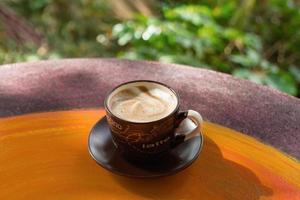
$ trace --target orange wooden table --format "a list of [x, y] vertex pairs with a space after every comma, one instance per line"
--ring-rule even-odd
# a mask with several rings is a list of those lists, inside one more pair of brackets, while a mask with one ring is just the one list
[[0, 119], [0, 199], [131, 199], [210, 199], [214, 200], [223, 199], [236, 200], [274, 199], [283, 200], [300, 199], [300, 162], [288, 156], [271, 147], [264, 144], [253, 138], [224, 127], [211, 123], [205, 122], [203, 127], [204, 135], [204, 147], [198, 159], [191, 166], [175, 175], [156, 179], [131, 179], [112, 174], [99, 166], [89, 155], [87, 148], [87, 137], [92, 126], [104, 115], [104, 111], [100, 109], [76, 110], [38, 113]]

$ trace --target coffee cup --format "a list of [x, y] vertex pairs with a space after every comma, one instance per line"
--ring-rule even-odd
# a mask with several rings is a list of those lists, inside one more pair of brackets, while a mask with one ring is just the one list
[[[110, 129], [114, 143], [117, 148], [125, 157], [135, 161], [144, 161], [158, 159], [163, 153], [168, 151], [187, 140], [198, 135], [202, 122], [202, 116], [195, 110], [179, 111], [179, 96], [173, 89], [163, 83], [147, 80], [138, 80], [124, 83], [116, 87], [111, 91], [107, 95], [104, 103], [106, 112], [106, 116]], [[190, 130], [190, 132], [183, 134], [179, 134], [175, 131], [185, 118], [192, 120], [197, 126], [196, 130]]]

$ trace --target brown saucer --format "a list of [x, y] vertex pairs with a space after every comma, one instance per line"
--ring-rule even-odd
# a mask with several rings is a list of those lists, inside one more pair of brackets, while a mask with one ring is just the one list
[[[175, 148], [164, 154], [158, 162], [151, 163], [145, 164], [138, 164], [130, 162], [123, 158], [112, 142], [111, 134], [108, 126], [106, 118], [104, 117], [96, 123], [90, 133], [88, 140], [88, 149], [90, 154], [96, 162], [104, 168], [116, 174], [129, 177], [140, 178], [149, 178], [160, 177], [174, 174], [184, 169], [190, 165], [196, 160], [203, 145], [203, 137], [201, 133], [199, 137], [195, 137], [186, 141]], [[194, 123], [190, 119], [185, 119], [181, 126], [181, 130], [185, 128], [184, 132], [190, 129], [195, 127]]]

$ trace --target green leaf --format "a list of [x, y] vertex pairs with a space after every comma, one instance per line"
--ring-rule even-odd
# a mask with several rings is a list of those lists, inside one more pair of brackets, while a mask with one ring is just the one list
[[261, 63], [260, 64], [261, 69], [274, 73], [278, 73], [279, 69], [280, 68], [276, 65], [272, 63], [265, 59], [262, 59]]
[[248, 49], [246, 52], [246, 55], [235, 55], [229, 56], [229, 59], [233, 62], [241, 65], [242, 66], [246, 67], [251, 68], [258, 66], [261, 61], [261, 57], [260, 54], [252, 49]]
[[260, 37], [256, 35], [251, 33], [247, 33], [247, 35], [246, 33], [243, 39], [243, 41], [245, 45], [250, 47], [258, 51], [260, 51], [262, 48], [262, 43]]
[[259, 74], [257, 74], [253, 72], [248, 69], [244, 69], [240, 68], [241, 69], [236, 69], [233, 71], [233, 75], [237, 77], [238, 77], [250, 80], [250, 81], [260, 84], [264, 83], [263, 82], [263, 77]]
[[197, 26], [202, 25], [209, 23], [212, 19], [211, 9], [205, 6], [191, 5], [187, 5], [189, 6], [180, 6], [173, 9], [169, 9], [165, 10], [164, 15], [167, 19], [172, 20], [180, 20], [191, 23], [192, 24]]
[[230, 40], [234, 40], [241, 37], [242, 33], [238, 30], [233, 28], [226, 28], [223, 34], [225, 38], [226, 38]]
[[131, 33], [125, 33], [125, 34], [121, 36], [118, 40], [118, 44], [121, 46], [123, 46], [127, 44], [128, 42], [129, 44], [129, 42], [133, 37]]
[[153, 35], [159, 35], [161, 32], [161, 28], [157, 26], [151, 25], [150, 26], [149, 25], [143, 33], [142, 36], [143, 41], [144, 40], [149, 40], [152, 36]]
[[123, 31], [124, 33], [125, 27], [125, 25], [121, 23], [114, 25], [112, 31], [113, 36], [118, 37]]
[[300, 71], [299, 67], [297, 67], [293, 65], [289, 67], [289, 71], [295, 78], [298, 82], [299, 84], [300, 82]]
[[243, 55], [233, 55], [229, 57], [229, 61], [230, 60], [235, 63], [240, 64], [242, 66], [246, 67], [250, 67], [252, 66], [252, 62], [247, 56]]
[[291, 75], [285, 72], [282, 71], [278, 73], [268, 73], [264, 81], [264, 83], [268, 85], [269, 86], [287, 93], [291, 95], [296, 95], [298, 91], [297, 90], [297, 84]]
[[249, 60], [251, 60], [253, 66], [254, 66], [258, 65], [261, 60], [261, 58], [260, 54], [256, 51], [252, 49], [248, 49], [250, 50], [247, 50], [247, 56]]
[[224, 2], [221, 2], [223, 3], [219, 6], [216, 6], [213, 10], [213, 16], [220, 19], [230, 20], [230, 19], [232, 16], [236, 7], [236, 2], [234, 1], [228, 1]]

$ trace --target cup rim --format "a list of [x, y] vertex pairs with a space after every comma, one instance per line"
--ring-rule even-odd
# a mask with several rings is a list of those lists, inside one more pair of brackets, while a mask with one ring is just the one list
[[[107, 112], [115, 118], [121, 121], [123, 121], [134, 124], [148, 124], [161, 121], [162, 120], [166, 119], [176, 113], [179, 108], [180, 103], [180, 99], [178, 94], [174, 89], [167, 85], [163, 83], [157, 81], [151, 80], [146, 80], [140, 79], [142, 80], [135, 80], [122, 83], [118, 85], [111, 90], [107, 93], [104, 102], [104, 107]], [[113, 114], [111, 110], [109, 109], [108, 104], [108, 99], [113, 92], [120, 87], [128, 84], [135, 83], [138, 82], [148, 82], [158, 84], [163, 86], [167, 88], [172, 92], [173, 92], [176, 97], [177, 100], [177, 104], [173, 111], [166, 116], [162, 118], [156, 120], [144, 122], [140, 122], [132, 121], [120, 118]]]

